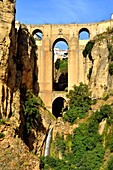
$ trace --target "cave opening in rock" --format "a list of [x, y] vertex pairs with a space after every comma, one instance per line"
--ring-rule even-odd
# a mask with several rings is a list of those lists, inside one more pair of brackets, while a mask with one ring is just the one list
[[66, 101], [63, 97], [59, 97], [57, 98], [53, 101], [52, 108], [52, 112], [53, 114], [56, 118], [61, 117], [62, 117], [63, 111], [65, 111], [67, 108]]

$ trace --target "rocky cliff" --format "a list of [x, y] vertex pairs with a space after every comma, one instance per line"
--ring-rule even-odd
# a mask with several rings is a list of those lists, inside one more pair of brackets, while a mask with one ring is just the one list
[[16, 46], [15, 27], [15, 6], [13, 2], [9, 0], [3, 0], [5, 1], [0, 1], [0, 103], [1, 101], [0, 116], [2, 117], [4, 116], [9, 118], [13, 111], [12, 107], [13, 103], [13, 98], [16, 97], [15, 89], [16, 77], [16, 65], [14, 61], [16, 56]]
[[[18, 24], [18, 28], [15, 28], [15, 6], [14, 1], [10, 0], [1, 0], [0, 3], [0, 154], [0, 168], [5, 170], [9, 167], [16, 169], [27, 169], [32, 170], [39, 169], [39, 156], [43, 153], [44, 149], [44, 145], [49, 128], [54, 126], [53, 133], [53, 141], [58, 133], [63, 134], [66, 139], [67, 133], [73, 134], [73, 129], [79, 126], [78, 124], [75, 124], [71, 127], [69, 123], [65, 123], [59, 118], [56, 123], [53, 116], [47, 111], [42, 102], [38, 97], [38, 91], [39, 89], [37, 81], [38, 75], [38, 71], [37, 60], [38, 56], [37, 49], [34, 38], [29, 34], [27, 27], [23, 24]], [[112, 65], [113, 59], [112, 54], [113, 50], [112, 46], [113, 42], [113, 30], [111, 29], [107, 31], [107, 32], [97, 36], [93, 41], [94, 43], [90, 53], [91, 73], [90, 71], [89, 85], [92, 92], [92, 96], [97, 98], [101, 98], [105, 92], [112, 92], [110, 91], [113, 87], [113, 69]], [[30, 93], [30, 97], [28, 96], [28, 92]], [[39, 111], [37, 113], [35, 108]], [[28, 152], [32, 151], [33, 153]]]
[[87, 77], [89, 80], [89, 86], [92, 92], [92, 96], [95, 98], [102, 98], [107, 94], [108, 94], [112, 93], [113, 85], [113, 79], [112, 64], [113, 58], [112, 60], [113, 38], [113, 30], [112, 28], [108, 28], [104, 33], [98, 35], [86, 45], [86, 47], [83, 53], [86, 59], [86, 61], [90, 62], [90, 68], [87, 72]]

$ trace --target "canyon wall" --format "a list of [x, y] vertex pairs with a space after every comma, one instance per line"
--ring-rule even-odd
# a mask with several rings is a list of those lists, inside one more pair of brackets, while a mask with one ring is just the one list
[[31, 90], [37, 95], [38, 95], [38, 91], [37, 78], [38, 69], [36, 63], [37, 58], [36, 49], [35, 43], [29, 33], [25, 25], [19, 25], [19, 30], [15, 29], [15, 5], [13, 1], [7, 0], [5, 0], [0, 2], [0, 53], [0, 117], [5, 117], [10, 118], [13, 113], [15, 113], [19, 120], [20, 105], [21, 95], [21, 91], [23, 87]]
[[95, 98], [104, 98], [108, 93], [108, 95], [112, 95], [113, 93], [113, 73], [112, 68], [113, 58], [112, 60], [113, 52], [113, 38], [112, 40], [113, 34], [113, 28], [111, 28], [107, 31], [101, 34], [96, 36], [94, 39], [94, 45], [91, 52], [92, 62], [92, 69], [91, 76], [89, 82], [89, 86], [92, 92], [92, 96]]

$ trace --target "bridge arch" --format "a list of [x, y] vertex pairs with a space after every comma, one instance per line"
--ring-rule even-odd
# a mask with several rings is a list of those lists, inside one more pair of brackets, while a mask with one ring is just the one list
[[[63, 90], [67, 89], [68, 85], [68, 43], [65, 38], [59, 37], [61, 38], [58, 38], [53, 42], [52, 47], [52, 57], [53, 63], [52, 61], [53, 65], [52, 67], [53, 69], [53, 90], [56, 91], [65, 91]], [[62, 71], [61, 69], [60, 65], [61, 67], [62, 65]]]
[[80, 29], [78, 35], [79, 40], [90, 39], [90, 32], [88, 28], [83, 27], [83, 28]]
[[53, 50], [56, 43], [60, 41], [62, 41], [66, 43], [69, 49], [69, 46], [67, 38], [63, 37], [57, 38], [59, 37], [55, 38], [55, 39], [52, 44], [52, 50]]
[[52, 112], [53, 114], [56, 118], [61, 117], [62, 117], [63, 110], [64, 111], [68, 110], [67, 109], [67, 103], [66, 99], [65, 99], [62, 97], [58, 97], [53, 101], [52, 106]]
[[35, 29], [32, 33], [32, 34], [36, 40], [40, 41], [41, 39], [42, 41], [43, 36], [43, 32], [39, 29]]

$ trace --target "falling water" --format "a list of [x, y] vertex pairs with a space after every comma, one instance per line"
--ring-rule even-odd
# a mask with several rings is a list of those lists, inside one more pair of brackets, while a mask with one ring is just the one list
[[52, 136], [52, 132], [53, 128], [51, 128], [48, 133], [45, 146], [45, 151], [44, 156], [46, 156], [44, 157], [49, 156], [50, 150], [50, 145]]

